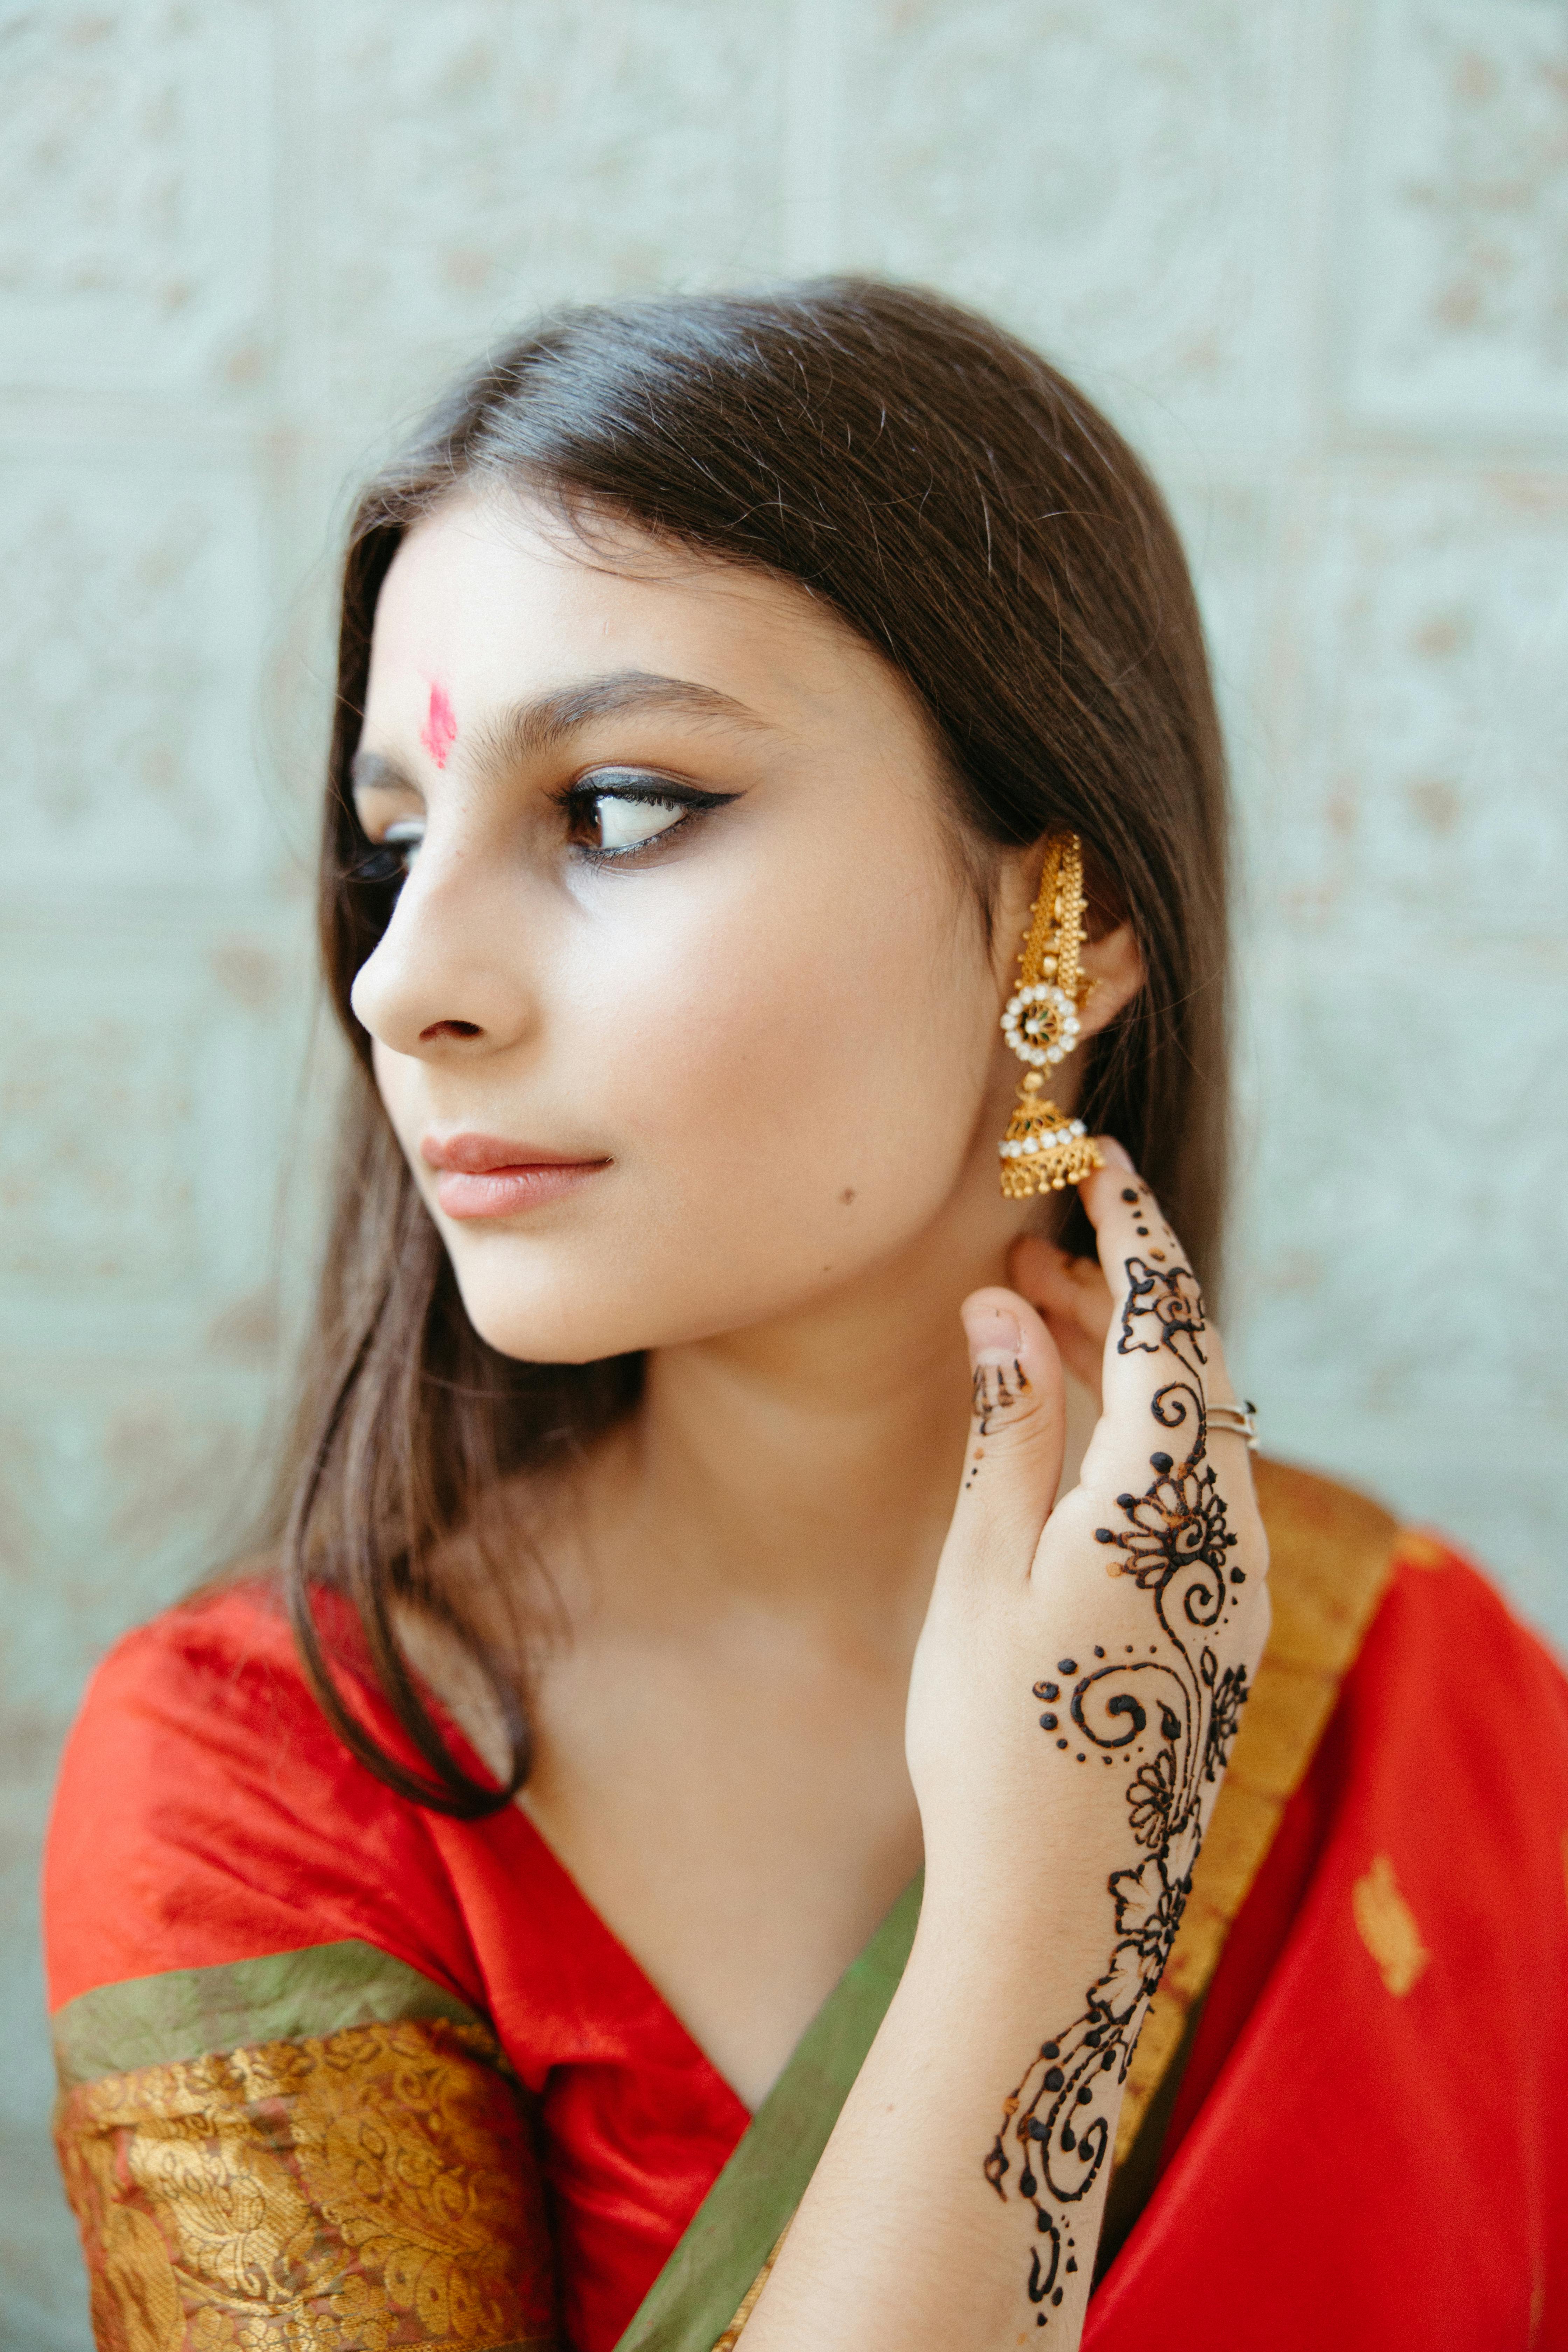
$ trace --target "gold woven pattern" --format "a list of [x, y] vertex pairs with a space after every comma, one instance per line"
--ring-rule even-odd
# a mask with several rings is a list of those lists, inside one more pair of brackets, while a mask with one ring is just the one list
[[498, 2047], [485, 2029], [442, 2020], [361, 2025], [327, 2037], [274, 2042], [82, 2084], [60, 2102], [56, 2136], [91, 2277], [94, 2338], [103, 2352], [448, 2352], [552, 2342], [552, 2262], [538, 2170], [520, 2096], [497, 2065]]

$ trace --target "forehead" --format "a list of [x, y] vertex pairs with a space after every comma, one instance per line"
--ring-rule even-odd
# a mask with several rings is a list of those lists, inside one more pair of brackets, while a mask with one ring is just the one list
[[376, 707], [427, 693], [433, 680], [470, 706], [552, 688], [588, 673], [641, 669], [698, 679], [766, 712], [778, 723], [805, 723], [847, 700], [900, 709], [907, 723], [919, 705], [898, 674], [837, 616], [800, 586], [605, 522], [584, 535], [540, 504], [504, 490], [463, 490], [447, 499], [406, 536], [390, 568], [375, 613], [369, 699]]

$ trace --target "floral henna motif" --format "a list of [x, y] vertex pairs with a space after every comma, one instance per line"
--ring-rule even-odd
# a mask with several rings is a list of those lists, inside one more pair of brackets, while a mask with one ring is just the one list
[[[1054, 1679], [1034, 1685], [1042, 1728], [1058, 1731], [1062, 1706], [1084, 1743], [1076, 1759], [1127, 1752], [1137, 1764], [1125, 1790], [1130, 1831], [1141, 1860], [1109, 1875], [1115, 1929], [1107, 1969], [1086, 1991], [1081, 2015], [1046, 2042], [1010, 2096], [984, 2172], [1003, 2200], [1017, 2148], [1016, 2193], [1034, 2208], [1036, 2233], [1027, 2289], [1040, 2327], [1065, 2295], [1064, 2278], [1079, 2269], [1069, 2212], [1096, 2185], [1110, 2150], [1113, 2103], [1180, 1925], [1202, 1832], [1202, 1790], [1222, 1774], [1248, 1690], [1245, 1666], [1221, 1670], [1205, 1634], [1220, 1623], [1245, 1572], [1227, 1564], [1236, 1544], [1206, 1454], [1202, 1297], [1187, 1267], [1155, 1268], [1131, 1258], [1118, 1352], [1170, 1353], [1181, 1369], [1151, 1400], [1153, 1422], [1191, 1439], [1183, 1459], [1159, 1448], [1148, 1456], [1153, 1479], [1142, 1495], [1116, 1497], [1123, 1526], [1096, 1529], [1110, 1574], [1128, 1577], [1151, 1599], [1155, 1640], [1142, 1657], [1128, 1643], [1119, 1663], [1097, 1646], [1095, 1666], [1064, 1657]], [[1058, 1736], [1056, 1749], [1069, 1752], [1077, 1743]]]
[[1248, 1693], [1246, 1667], [1238, 1665], [1228, 1669], [1220, 1676], [1214, 1691], [1205, 1742], [1204, 1777], [1211, 1784], [1222, 1775]]
[[[1203, 1460], [1206, 1436], [1202, 1406], [1195, 1401], [1196, 1438], [1194, 1452], [1180, 1465], [1162, 1450], [1149, 1457], [1157, 1477], [1144, 1496], [1118, 1496], [1118, 1505], [1131, 1523], [1131, 1533], [1098, 1528], [1097, 1540], [1120, 1547], [1126, 1559], [1121, 1572], [1133, 1576], [1142, 1588], [1163, 1590], [1172, 1575], [1193, 1561], [1218, 1572], [1225, 1568], [1225, 1553], [1236, 1541], [1226, 1529], [1224, 1504], [1217, 1492], [1214, 1470]], [[1152, 1403], [1156, 1420], [1166, 1419], [1161, 1408], [1174, 1393], [1184, 1399], [1192, 1394], [1184, 1382], [1160, 1391]], [[1185, 1405], [1173, 1419], [1186, 1419]]]
[[1163, 1848], [1166, 1842], [1169, 1822], [1175, 1795], [1175, 1772], [1173, 1749], [1162, 1748], [1152, 1762], [1142, 1766], [1128, 1790], [1130, 1823], [1140, 1844], [1153, 1849]]
[[1128, 1290], [1118, 1344], [1118, 1353], [1157, 1352], [1163, 1347], [1185, 1359], [1184, 1342], [1200, 1366], [1206, 1361], [1201, 1342], [1205, 1325], [1201, 1291], [1190, 1269], [1182, 1264], [1167, 1267], [1150, 1267], [1141, 1256], [1127, 1260]]

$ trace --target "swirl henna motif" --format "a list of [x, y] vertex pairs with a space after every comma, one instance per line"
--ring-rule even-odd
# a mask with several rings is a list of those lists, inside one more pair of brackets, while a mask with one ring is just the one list
[[1248, 1688], [1245, 1665], [1221, 1670], [1205, 1634], [1219, 1624], [1246, 1572], [1228, 1564], [1236, 1543], [1206, 1453], [1202, 1295], [1185, 1265], [1158, 1266], [1131, 1257], [1117, 1352], [1169, 1354], [1180, 1370], [1154, 1392], [1150, 1409], [1156, 1426], [1187, 1440], [1184, 1456], [1159, 1448], [1148, 1456], [1153, 1478], [1143, 1493], [1116, 1497], [1123, 1525], [1096, 1529], [1110, 1574], [1128, 1577], [1151, 1599], [1155, 1640], [1142, 1657], [1125, 1643], [1120, 1663], [1097, 1645], [1095, 1665], [1063, 1657], [1053, 1678], [1034, 1684], [1041, 1727], [1081, 1763], [1094, 1748], [1109, 1760], [1123, 1753], [1136, 1765], [1125, 1790], [1135, 1860], [1109, 1876], [1115, 1932], [1107, 1969], [1087, 1990], [1080, 2016], [1044, 2042], [1022, 2080], [1004, 2102], [1003, 2121], [983, 2169], [1002, 2200], [1017, 2148], [1016, 2193], [1034, 2208], [1036, 2231], [1027, 2290], [1040, 2327], [1064, 2297], [1064, 2277], [1079, 2269], [1069, 2210], [1094, 2188], [1110, 2148], [1112, 2105], [1178, 1929], [1202, 1833], [1202, 1791], [1223, 1772]]

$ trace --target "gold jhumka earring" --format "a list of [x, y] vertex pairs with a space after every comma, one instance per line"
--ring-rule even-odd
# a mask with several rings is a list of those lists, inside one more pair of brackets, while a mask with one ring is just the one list
[[1089, 989], [1080, 978], [1079, 951], [1087, 939], [1081, 843], [1076, 834], [1055, 838], [1047, 847], [1039, 889], [1020, 955], [1018, 985], [1002, 1014], [1001, 1026], [1009, 1047], [1029, 1066], [1020, 1084], [1016, 1105], [1001, 1149], [1000, 1183], [1004, 1196], [1016, 1200], [1074, 1184], [1105, 1163], [1081, 1120], [1067, 1118], [1046, 1094], [1043, 1070], [1062, 1061], [1079, 1044], [1080, 1004]]

